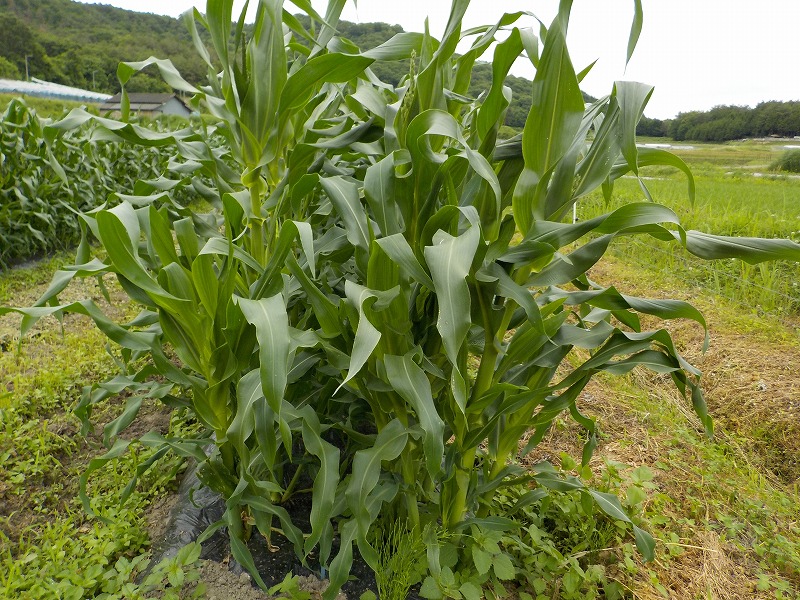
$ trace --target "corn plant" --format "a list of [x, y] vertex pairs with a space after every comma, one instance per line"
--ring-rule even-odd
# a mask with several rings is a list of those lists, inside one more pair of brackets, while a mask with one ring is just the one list
[[71, 132], [48, 146], [43, 131], [49, 121], [41, 118], [21, 99], [13, 99], [0, 117], [0, 268], [44, 253], [68, 248], [77, 244], [82, 236], [76, 211], [88, 211], [102, 204], [110, 193], [133, 186], [138, 179], [154, 178], [164, 170], [167, 160], [163, 154], [146, 151], [139, 147], [94, 141], [90, 125]]
[[[615, 180], [646, 165], [664, 164], [686, 171], [690, 197], [694, 182], [683, 161], [665, 151], [636, 148], [634, 130], [653, 88], [619, 81], [608, 96], [585, 106], [578, 84], [587, 71], [575, 73], [565, 42], [571, 2], [562, 2], [557, 19], [536, 34], [517, 25], [523, 13], [503, 15], [495, 25], [460, 31], [468, 0], [454, 0], [444, 35], [403, 34], [364, 52], [335, 33], [343, 1], [331, 2], [324, 18], [303, 2], [311, 27], [285, 11], [280, 0], [260, 0], [252, 30], [240, 19], [232, 26], [231, 1], [209, 0], [205, 16], [195, 11], [187, 19], [199, 52], [209, 65], [208, 85], [197, 89], [182, 80], [169, 61], [154, 59], [119, 66], [123, 85], [135, 71], [155, 63], [172, 86], [192, 93], [216, 118], [208, 130], [154, 134], [132, 124], [95, 118], [79, 110], [47, 130], [51, 140], [91, 119], [103, 136], [172, 151], [171, 171], [183, 176], [140, 183], [114, 206], [82, 215], [87, 231], [100, 241], [108, 258], [91, 258], [84, 244], [75, 265], [59, 272], [36, 307], [24, 309], [23, 330], [39, 317], [71, 311], [88, 314], [121, 350], [122, 374], [86, 392], [77, 412], [88, 420], [92, 406], [126, 389], [134, 391], [120, 417], [104, 428], [110, 452], [90, 464], [87, 474], [126, 451], [128, 443], [117, 435], [133, 421], [145, 395], [191, 409], [206, 429], [199, 439], [167, 439], [150, 432], [138, 442], [198, 459], [201, 481], [223, 495], [233, 554], [262, 584], [245, 544], [254, 526], [271, 544], [289, 542], [302, 558], [315, 551], [331, 575], [330, 598], [347, 579], [355, 546], [373, 569], [380, 566], [372, 532], [381, 517], [398, 519], [429, 541], [429, 569], [439, 574], [435, 529], [455, 535], [474, 526], [506, 527], [509, 521], [492, 514], [494, 494], [505, 484], [531, 481], [530, 502], [552, 490], [580, 489], [614, 519], [631, 522], [617, 500], [545, 465], [526, 472], [513, 461], [537, 446], [557, 416], [567, 411], [586, 431], [585, 464], [596, 444], [594, 420], [580, 412], [579, 395], [596, 372], [623, 374], [639, 366], [669, 374], [711, 432], [695, 369], [680, 356], [665, 328], [642, 331], [640, 314], [705, 322], [696, 309], [681, 301], [640, 299], [594, 284], [587, 274], [617, 236], [639, 235], [658, 243], [679, 243], [702, 258], [738, 257], [751, 262], [800, 256], [800, 246], [787, 241], [719, 237], [682, 229], [674, 212], [651, 201], [631, 204], [585, 222], [570, 222], [571, 207], [599, 187], [610, 196]], [[73, 277], [114, 274], [143, 312], [132, 323], [113, 323], [90, 300], [61, 306], [56, 297]], [[531, 111], [521, 137], [498, 142], [511, 92], [503, 85], [512, 63], [524, 53], [536, 68]], [[310, 531], [301, 532], [284, 507], [305, 474], [313, 480]], [[494, 44], [501, 29], [509, 35], [494, 46], [492, 87], [478, 99], [467, 96], [472, 67]], [[409, 59], [409, 74], [397, 89], [378, 80], [369, 67], [374, 61]], [[212, 212], [198, 215], [173, 197], [187, 187], [212, 202]], [[653, 557], [653, 540], [634, 526], [635, 541], [646, 557]], [[639, 36], [641, 6], [637, 1], [629, 54]], [[208, 29], [214, 53], [204, 46], [196, 24]], [[332, 558], [332, 541], [337, 528], [341, 550]], [[462, 39], [472, 43], [464, 54], [454, 53]], [[227, 140], [221, 148], [208, 142], [216, 135]], [[213, 439], [210, 456], [200, 448]]]

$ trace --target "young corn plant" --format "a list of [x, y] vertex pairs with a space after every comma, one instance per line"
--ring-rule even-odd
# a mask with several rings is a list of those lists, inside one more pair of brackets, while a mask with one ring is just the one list
[[[133, 391], [121, 416], [104, 429], [110, 452], [91, 463], [85, 477], [128, 448], [118, 434], [134, 420], [144, 396], [192, 409], [206, 430], [199, 439], [167, 439], [150, 432], [138, 442], [198, 459], [201, 481], [224, 496], [233, 556], [263, 585], [245, 544], [254, 526], [273, 544], [286, 538], [302, 558], [315, 551], [331, 575], [330, 598], [348, 578], [355, 544], [370, 567], [380, 568], [372, 530], [386, 518], [395, 518], [429, 541], [429, 568], [434, 579], [441, 573], [435, 531], [443, 528], [451, 537], [476, 528], [512, 525], [492, 514], [494, 494], [503, 486], [529, 480], [534, 489], [521, 502], [540, 500], [549, 490], [581, 490], [614, 519], [631, 522], [617, 499], [543, 465], [526, 472], [513, 459], [537, 446], [557, 416], [567, 411], [588, 433], [582, 461], [587, 463], [596, 444], [594, 421], [580, 412], [579, 395], [596, 372], [623, 374], [640, 365], [670, 375], [711, 432], [695, 369], [680, 356], [665, 328], [642, 331], [640, 315], [705, 322], [696, 310], [682, 301], [640, 299], [594, 284], [587, 274], [617, 236], [643, 235], [654, 243], [673, 242], [704, 258], [739, 257], [749, 262], [800, 257], [800, 246], [787, 241], [718, 237], [682, 229], [674, 212], [647, 200], [581, 223], [570, 222], [571, 207], [598, 188], [611, 195], [615, 180], [646, 165], [663, 164], [685, 171], [693, 195], [693, 180], [683, 161], [665, 151], [636, 148], [634, 133], [653, 88], [619, 81], [608, 96], [586, 106], [578, 85], [589, 69], [576, 74], [565, 43], [571, 2], [562, 2], [556, 20], [534, 32], [516, 25], [524, 14], [506, 14], [494, 25], [461, 31], [468, 0], [454, 0], [444, 35], [400, 34], [377, 48], [362, 51], [335, 33], [343, 1], [331, 2], [324, 18], [302, 1], [311, 28], [284, 10], [281, 0], [260, 0], [253, 26], [232, 22], [232, 1], [209, 0], [205, 16], [196, 11], [187, 18], [198, 50], [209, 65], [208, 85], [196, 89], [182, 80], [169, 61], [155, 59], [119, 67], [122, 84], [138, 70], [155, 63], [170, 84], [189, 93], [213, 115], [213, 126], [162, 134], [77, 111], [47, 130], [50, 141], [91, 119], [104, 139], [120, 139], [174, 153], [166, 177], [137, 183], [133, 195], [113, 194], [107, 207], [82, 215], [86, 233], [100, 241], [106, 257], [93, 259], [85, 242], [74, 266], [61, 271], [35, 307], [17, 310], [25, 315], [23, 330], [43, 316], [71, 312], [87, 313], [121, 350], [122, 374], [87, 392], [77, 411], [87, 420], [92, 406], [126, 389]], [[113, 323], [90, 300], [61, 306], [56, 298], [73, 277], [114, 275], [143, 311], [132, 323]], [[534, 63], [533, 104], [521, 137], [497, 141], [510, 99], [503, 80], [521, 54]], [[312, 478], [311, 531], [301, 532], [284, 507], [305, 474]], [[477, 99], [467, 96], [473, 64], [493, 47], [493, 85]], [[410, 59], [409, 74], [397, 89], [378, 80], [368, 67], [375, 61]], [[175, 192], [188, 189], [211, 202], [212, 211], [201, 215], [175, 201]], [[653, 538], [634, 526], [636, 543], [648, 559], [653, 553]], [[628, 54], [641, 28], [639, 1]], [[205, 47], [196, 24], [208, 30], [214, 53]], [[332, 557], [334, 530], [338, 529], [341, 549]], [[271, 535], [276, 522], [284, 537]], [[213, 440], [209, 456], [201, 448]]]

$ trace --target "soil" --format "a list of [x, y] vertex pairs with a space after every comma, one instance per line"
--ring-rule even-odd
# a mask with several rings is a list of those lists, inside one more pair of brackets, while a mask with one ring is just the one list
[[[254, 586], [251, 577], [246, 572], [237, 575], [230, 570], [227, 565], [215, 561], [201, 560], [199, 567], [199, 580], [184, 588], [181, 598], [190, 598], [199, 583], [203, 583], [205, 587], [206, 600], [268, 600], [273, 598], [258, 588]], [[300, 589], [310, 593], [312, 600], [319, 600], [327, 587], [327, 582], [324, 582], [313, 576], [300, 576], [298, 582]], [[341, 593], [337, 596], [337, 600], [346, 600], [347, 596]]]
[[[147, 515], [150, 537], [153, 542], [153, 564], [176, 553], [182, 546], [198, 537], [206, 527], [220, 519], [224, 511], [224, 500], [206, 488], [193, 491], [199, 484], [192, 469], [188, 470], [177, 492], [152, 505]], [[320, 566], [313, 555], [307, 557], [306, 566], [298, 559], [291, 543], [280, 535], [274, 536], [270, 544], [256, 531], [248, 543], [256, 569], [268, 588], [281, 583], [289, 572], [299, 577], [302, 589], [312, 593], [312, 598], [316, 598], [327, 588], [328, 582], [319, 578]], [[269, 597], [256, 589], [256, 584], [231, 555], [227, 532], [223, 527], [202, 544], [201, 560], [203, 559], [200, 581], [206, 584], [210, 598], [212, 588], [222, 597], [239, 598], [238, 589], [244, 585], [252, 587], [245, 597], [264, 598]], [[366, 591], [378, 594], [373, 572], [354, 549], [354, 558], [349, 580], [337, 597], [341, 600], [360, 597]], [[295, 496], [295, 500], [283, 505], [296, 525], [306, 531], [310, 530], [309, 518], [311, 506], [309, 494]], [[339, 548], [338, 539], [334, 539], [332, 555], [335, 556]], [[413, 600], [419, 598], [415, 589], [407, 596]]]

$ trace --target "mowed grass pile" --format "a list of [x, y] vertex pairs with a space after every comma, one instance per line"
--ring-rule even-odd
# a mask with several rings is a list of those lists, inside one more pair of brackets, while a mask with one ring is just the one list
[[[800, 340], [797, 334], [797, 321], [747, 313], [738, 303], [714, 296], [701, 286], [687, 286], [682, 279], [652, 268], [631, 265], [618, 258], [610, 258], [592, 270], [592, 276], [602, 283], [611, 280], [630, 293], [661, 297], [684, 297], [704, 311], [711, 330], [709, 351], [701, 353], [703, 332], [691, 323], [676, 320], [668, 325], [672, 335], [687, 356], [704, 371], [704, 391], [715, 426], [715, 438], [706, 438], [699, 423], [660, 377], [639, 370], [624, 378], [603, 378], [590, 388], [588, 400], [606, 436], [598, 449], [597, 464], [618, 463], [649, 468], [655, 473], [645, 512], [658, 532], [663, 549], [651, 571], [641, 570], [631, 591], [634, 598], [704, 598], [727, 599], [800, 597], [800, 532], [796, 509], [800, 496], [800, 404], [796, 392], [796, 374], [800, 365]], [[554, 452], [569, 439], [568, 429], [554, 434]]]
[[[675, 150], [694, 171], [697, 189], [696, 201], [692, 204], [688, 198], [686, 181], [683, 175], [665, 167], [642, 169], [643, 182], [654, 198], [674, 210], [688, 229], [695, 229], [719, 235], [753, 237], [800, 239], [800, 179], [761, 176], [781, 150], [782, 144], [747, 142], [718, 145], [693, 143], [691, 149], [679, 147]], [[749, 309], [777, 314], [797, 312], [800, 308], [800, 265], [792, 262], [779, 262], [750, 265], [737, 260], [708, 262], [697, 259], [686, 252], [652, 240], [646, 246], [640, 239], [619, 239], [613, 247], [618, 255], [639, 266], [652, 267], [677, 276], [689, 285], [700, 285]], [[635, 177], [616, 181], [610, 207], [598, 193], [577, 210], [579, 219], [587, 219], [629, 202], [644, 200], [644, 193]]]

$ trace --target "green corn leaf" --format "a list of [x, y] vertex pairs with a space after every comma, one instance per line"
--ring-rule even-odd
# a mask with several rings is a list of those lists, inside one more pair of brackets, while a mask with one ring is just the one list
[[375, 292], [348, 280], [345, 284], [345, 291], [348, 301], [358, 314], [358, 322], [355, 333], [349, 368], [346, 376], [340, 385], [337, 391], [356, 376], [367, 362], [381, 339], [381, 334], [375, 326], [371, 323], [366, 314], [366, 303], [372, 299], [372, 305], [378, 297]]
[[364, 195], [383, 236], [390, 236], [401, 232], [403, 227], [402, 217], [395, 199], [395, 172], [394, 157], [390, 155], [367, 169], [364, 180]]
[[[317, 457], [320, 462], [319, 470], [314, 480], [312, 495], [312, 505], [310, 515], [310, 521], [312, 529], [311, 535], [306, 539], [304, 549], [307, 556], [322, 537], [326, 530], [331, 530], [328, 539], [332, 539], [332, 527], [330, 521], [333, 516], [334, 501], [339, 480], [340, 450], [321, 438], [322, 430], [317, 415], [309, 406], [303, 412], [302, 436], [305, 446], [309, 453]], [[330, 552], [330, 545], [320, 553], [320, 562], [325, 565]]]
[[122, 204], [116, 210], [102, 211], [97, 215], [98, 232], [101, 240], [116, 271], [122, 276], [148, 294], [157, 302], [169, 310], [179, 312], [185, 309], [185, 301], [175, 297], [162, 288], [147, 272], [139, 259], [136, 248], [139, 236], [138, 221], [135, 216], [130, 205]]
[[341, 216], [347, 233], [348, 241], [353, 245], [366, 251], [369, 245], [370, 237], [369, 229], [366, 217], [358, 195], [358, 187], [352, 182], [348, 181], [341, 177], [335, 176], [320, 179], [321, 185]]
[[513, 201], [515, 218], [520, 231], [527, 233], [533, 218], [544, 217], [544, 207], [537, 205], [537, 187], [542, 181], [546, 186], [546, 178], [572, 145], [584, 112], [584, 104], [576, 76], [567, 51], [564, 31], [557, 17], [548, 32], [533, 85], [533, 103], [523, 131], [522, 147], [525, 169], [514, 191]]
[[430, 290], [434, 291], [434, 284], [430, 277], [417, 259], [408, 243], [403, 235], [398, 233], [375, 241], [387, 255], [409, 276], [415, 281], [423, 285]]
[[385, 355], [384, 359], [389, 382], [406, 402], [413, 407], [423, 431], [423, 444], [428, 474], [434, 480], [441, 470], [441, 464], [444, 453], [444, 423], [437, 411], [433, 398], [429, 381], [424, 371], [413, 362], [411, 355], [401, 356]]
[[368, 507], [368, 498], [378, 484], [380, 478], [382, 462], [395, 460], [406, 446], [408, 440], [409, 432], [398, 419], [392, 419], [378, 435], [373, 446], [367, 449], [357, 451], [354, 458], [351, 478], [347, 486], [346, 493], [347, 502], [356, 522], [359, 537], [365, 536], [368, 530], [372, 520]]
[[[665, 150], [654, 148], [638, 148], [638, 162], [639, 166], [665, 165], [674, 167], [680, 170], [687, 176], [688, 194], [690, 202], [694, 204], [696, 191], [694, 178], [691, 171], [683, 160], [679, 157]], [[617, 169], [615, 165], [610, 177], [615, 178]]]
[[318, 84], [322, 82], [331, 82], [336, 83], [348, 81], [356, 77], [375, 61], [363, 55], [348, 55], [337, 53], [329, 53], [312, 58], [289, 78], [280, 98], [279, 113], [284, 114], [304, 105], [311, 97]]
[[325, 296], [301, 268], [294, 257], [290, 256], [287, 260], [287, 265], [290, 271], [308, 296], [308, 300], [315, 315], [325, 335], [332, 337], [339, 335], [342, 329], [340, 321], [338, 308], [329, 298]]
[[634, 0], [634, 16], [630, 32], [627, 48], [626, 61], [626, 65], [628, 64], [632, 56], [640, 36], [643, 23], [643, 12], [641, 0]]
[[149, 210], [150, 235], [149, 240], [153, 245], [154, 250], [163, 265], [180, 262], [175, 247], [175, 242], [173, 239], [168, 218], [165, 212], [160, 211], [152, 204]]
[[195, 94], [200, 91], [194, 86], [186, 82], [174, 66], [171, 60], [162, 60], [151, 56], [146, 60], [138, 62], [123, 62], [119, 64], [117, 71], [117, 76], [123, 88], [133, 75], [141, 71], [151, 65], [155, 64], [165, 82], [172, 88], [176, 90], [188, 93]]
[[441, 231], [434, 235], [433, 245], [424, 247], [424, 255], [429, 268], [439, 302], [439, 312], [437, 320], [437, 328], [442, 338], [448, 358], [453, 366], [453, 393], [457, 403], [463, 413], [466, 409], [466, 385], [463, 374], [459, 370], [459, 355], [471, 324], [469, 288], [466, 279], [470, 272], [471, 265], [480, 241], [480, 230], [478, 226], [472, 226], [458, 238]]
[[576, 173], [579, 182], [577, 188], [572, 195], [573, 199], [577, 199], [592, 191], [605, 182], [610, 175], [620, 153], [618, 135], [619, 108], [615, 97], [611, 97], [601, 125], [595, 132], [594, 138], [587, 154], [579, 164]]
[[[255, 406], [259, 399], [263, 398], [263, 392], [261, 384], [260, 373], [259, 369], [254, 369], [243, 376], [238, 382], [236, 398], [237, 403], [235, 416], [228, 427], [226, 437], [235, 445], [240, 456], [244, 457], [250, 455], [246, 443], [255, 430]], [[270, 442], [261, 448], [265, 460], [274, 460], [276, 450], [273, 436], [268, 436], [272, 438]], [[275, 428], [270, 422], [270, 430]]]
[[621, 151], [628, 163], [629, 168], [638, 176], [638, 150], [636, 144], [636, 127], [653, 92], [653, 87], [642, 83], [619, 81], [615, 83], [614, 93], [620, 108], [620, 122], [621, 130], [620, 139]]
[[219, 297], [219, 286], [218, 275], [214, 267], [214, 260], [212, 256], [208, 255], [204, 255], [196, 257], [192, 264], [192, 283], [198, 295], [199, 299], [207, 314], [212, 317], [216, 315], [218, 307]]
[[[136, 351], [147, 351], [153, 349], [156, 344], [156, 335], [150, 332], [130, 331], [120, 326], [107, 317], [92, 300], [84, 300], [78, 302], [62, 305], [42, 307], [20, 308], [0, 307], [0, 315], [13, 312], [21, 314], [29, 318], [27, 323], [29, 328], [40, 318], [57, 315], [61, 313], [71, 313], [82, 314], [90, 317], [104, 334], [115, 343], [125, 348]], [[26, 329], [21, 332], [26, 334]]]
[[[707, 260], [715, 259], [738, 258], [751, 264], [755, 264], [770, 260], [783, 260], [800, 261], [800, 244], [788, 240], [721, 236], [717, 236], [697, 231], [686, 231], [686, 248], [693, 254]], [[674, 235], [676, 239], [680, 239], [680, 233], [675, 231]]]
[[[469, 4], [469, 0], [453, 0], [447, 24], [441, 42], [432, 55], [427, 63], [423, 62], [423, 67], [417, 78], [417, 85], [420, 110], [437, 109], [446, 110], [447, 106], [442, 90], [444, 87], [443, 74], [445, 62], [451, 58], [455, 51], [460, 38], [461, 26], [463, 18]], [[419, 54], [424, 61], [426, 57], [424, 51]]]
[[247, 128], [261, 148], [250, 148], [249, 142], [245, 143], [245, 160], [251, 166], [259, 163], [262, 153], [269, 154], [267, 142], [275, 122], [281, 95], [287, 80], [286, 65], [286, 52], [283, 41], [283, 0], [259, 0], [255, 23], [251, 39], [247, 45], [247, 58], [250, 70], [248, 85], [241, 100], [242, 104], [241, 118]]
[[340, 545], [340, 549], [337, 555], [333, 560], [330, 567], [330, 583], [323, 595], [323, 600], [334, 600], [337, 596], [342, 585], [347, 582], [353, 560], [353, 543], [358, 533], [358, 525], [355, 519], [351, 519], [340, 524], [339, 529]]
[[232, 251], [234, 257], [256, 273], [259, 274], [263, 273], [263, 268], [254, 258], [238, 245], [232, 245], [227, 239], [219, 237], [215, 237], [208, 240], [203, 247], [198, 253], [198, 256], [207, 255], [229, 256]]
[[290, 346], [289, 325], [284, 298], [280, 293], [271, 297], [258, 300], [236, 299], [247, 321], [255, 327], [259, 348], [261, 382], [264, 395], [271, 409], [279, 416], [285, 391], [290, 360]]
[[372, 49], [362, 52], [362, 56], [369, 58], [376, 61], [393, 61], [407, 59], [411, 57], [413, 53], [420, 55], [423, 37], [423, 34], [412, 32], [402, 32], [395, 35], [387, 41]]
[[645, 350], [629, 357], [618, 361], [613, 361], [603, 367], [603, 371], [616, 375], [623, 375], [629, 372], [637, 366], [642, 366], [657, 373], [669, 373], [680, 370], [680, 365], [675, 361], [670, 360], [666, 355], [661, 352], [650, 350]]
[[483, 139], [499, 122], [500, 117], [504, 112], [509, 103], [504, 93], [505, 80], [511, 67], [523, 48], [519, 30], [514, 28], [508, 38], [496, 46], [492, 63], [493, 80], [489, 93], [478, 111], [477, 123], [479, 136]]
[[207, 0], [205, 17], [207, 22], [213, 46], [217, 56], [220, 60], [224, 71], [228, 71], [230, 67], [229, 52], [229, 43], [231, 32], [231, 25], [233, 4], [233, 0]]

